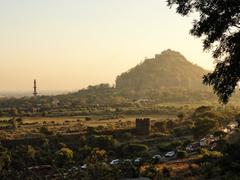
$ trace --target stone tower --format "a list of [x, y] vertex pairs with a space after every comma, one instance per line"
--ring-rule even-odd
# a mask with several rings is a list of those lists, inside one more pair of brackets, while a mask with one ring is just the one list
[[34, 80], [34, 88], [33, 95], [36, 97], [38, 95], [37, 91], [37, 87], [36, 80]]
[[137, 134], [140, 135], [150, 135], [151, 131], [151, 125], [150, 120], [149, 118], [145, 118], [143, 119], [136, 119], [136, 129], [135, 129]]

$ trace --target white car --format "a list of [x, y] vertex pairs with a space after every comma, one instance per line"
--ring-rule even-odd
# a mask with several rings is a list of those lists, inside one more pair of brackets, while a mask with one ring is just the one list
[[225, 133], [229, 133], [231, 131], [227, 128], [224, 128], [223, 131]]
[[161, 159], [161, 155], [157, 154], [158, 155], [155, 155], [151, 158], [154, 159]]
[[85, 164], [81, 166], [81, 169], [87, 169], [87, 164]]
[[120, 164], [120, 160], [118, 159], [114, 159], [116, 160], [113, 160], [109, 163], [112, 165], [116, 165]]
[[186, 151], [190, 152], [194, 151], [194, 149], [192, 145], [188, 145], [186, 148]]
[[136, 164], [141, 163], [142, 159], [142, 158], [139, 157], [135, 159], [134, 162]]
[[175, 156], [175, 151], [169, 151], [171, 152], [167, 152], [165, 155], [165, 157], [171, 157]]
[[73, 171], [77, 171], [78, 169], [78, 167], [74, 166], [72, 168]]
[[208, 139], [205, 138], [201, 139], [199, 143], [201, 147], [209, 145], [208, 144], [207, 140]]

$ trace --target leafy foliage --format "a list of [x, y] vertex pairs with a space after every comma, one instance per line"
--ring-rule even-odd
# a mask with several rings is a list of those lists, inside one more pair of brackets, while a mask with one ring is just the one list
[[202, 118], [198, 119], [195, 123], [195, 127], [193, 129], [193, 133], [195, 137], [204, 137], [206, 135], [212, 130], [218, 126], [218, 122], [216, 120], [208, 118]]
[[0, 171], [7, 170], [9, 167], [11, 162], [11, 158], [10, 154], [7, 149], [0, 146]]
[[199, 18], [194, 21], [193, 26], [190, 32], [193, 35], [197, 37], [204, 37], [203, 46], [204, 50], [213, 50], [213, 57], [217, 63], [214, 72], [208, 74], [204, 76], [204, 83], [208, 85], [212, 85], [214, 92], [218, 95], [220, 102], [227, 103], [230, 97], [234, 91], [240, 79], [240, 70], [239, 72], [240, 64], [240, 20], [240, 1], [232, 0], [223, 0], [225, 1], [217, 0], [168, 0], [168, 5], [171, 6], [175, 4], [177, 5], [177, 13], [178, 13], [184, 16], [194, 12], [196, 12], [199, 14]]

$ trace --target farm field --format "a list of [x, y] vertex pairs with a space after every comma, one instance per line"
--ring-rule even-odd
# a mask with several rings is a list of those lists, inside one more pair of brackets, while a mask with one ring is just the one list
[[[101, 120], [102, 116], [80, 116], [58, 117], [21, 117], [22, 121], [15, 130], [9, 129], [4, 128], [9, 124], [3, 121], [0, 125], [1, 129], [0, 130], [0, 139], [9, 139], [24, 138], [28, 138], [42, 136], [41, 131], [41, 127], [47, 127], [49, 131], [55, 134], [63, 134], [80, 133], [85, 132], [88, 127], [92, 127], [98, 130], [103, 131], [108, 131], [122, 129], [129, 129], [135, 127], [135, 121], [136, 117], [146, 117], [144, 116], [137, 116], [131, 115], [125, 117], [113, 119], [102, 119]], [[172, 119], [177, 118], [173, 115], [152, 115], [147, 117], [154, 121], [155, 120], [161, 120]], [[1, 117], [0, 122], [1, 120], [12, 119], [7, 117]]]

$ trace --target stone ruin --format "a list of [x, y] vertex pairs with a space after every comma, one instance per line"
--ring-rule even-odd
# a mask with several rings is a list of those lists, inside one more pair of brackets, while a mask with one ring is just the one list
[[137, 135], [150, 135], [151, 131], [151, 123], [149, 118], [142, 118], [144, 119], [140, 118], [137, 118], [136, 121], [136, 126], [135, 131]]

